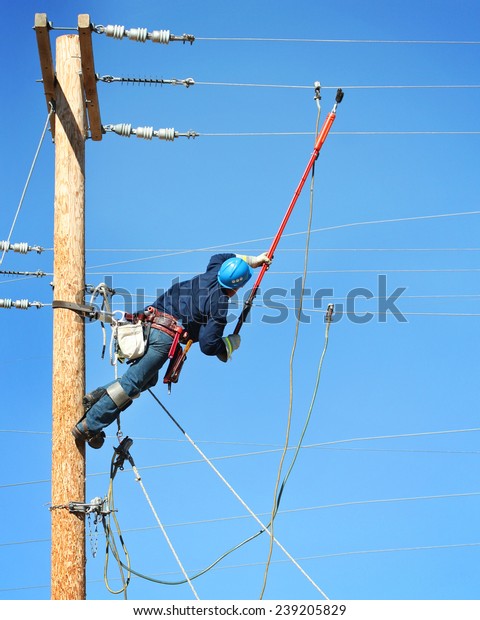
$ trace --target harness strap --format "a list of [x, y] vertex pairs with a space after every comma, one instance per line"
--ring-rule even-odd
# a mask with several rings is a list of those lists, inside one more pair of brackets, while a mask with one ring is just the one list
[[99, 320], [106, 323], [112, 323], [112, 315], [109, 313], [104, 311], [100, 311], [93, 305], [80, 304], [59, 300], [54, 300], [52, 303], [52, 308], [56, 309], [60, 308], [72, 310], [82, 317], [92, 320]]
[[120, 411], [124, 410], [132, 403], [132, 399], [125, 391], [119, 382], [120, 381], [116, 381], [106, 388], [107, 393]]

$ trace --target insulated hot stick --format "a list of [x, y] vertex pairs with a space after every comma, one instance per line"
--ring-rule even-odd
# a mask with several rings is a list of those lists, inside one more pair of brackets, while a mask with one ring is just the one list
[[[338, 104], [342, 101], [344, 94], [342, 90], [337, 89], [335, 104], [332, 110], [327, 116], [316, 140], [313, 152], [301, 179], [298, 185], [278, 231], [267, 254], [268, 258], [272, 259], [285, 228], [313, 165], [318, 157], [321, 149], [326, 139], [336, 117], [336, 111]], [[249, 314], [261, 282], [268, 268], [268, 264], [264, 263], [248, 298], [245, 303], [234, 330], [234, 334], [238, 334], [240, 331]]]

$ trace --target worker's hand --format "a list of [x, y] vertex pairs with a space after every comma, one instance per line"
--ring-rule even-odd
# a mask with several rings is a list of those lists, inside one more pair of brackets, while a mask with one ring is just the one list
[[266, 252], [263, 253], [254, 258], [254, 263], [253, 261], [252, 267], [256, 268], [261, 266], [264, 264], [270, 265], [272, 261], [268, 256]]
[[225, 345], [225, 353], [219, 354], [217, 356], [221, 361], [226, 362], [230, 359], [233, 352], [239, 348], [241, 339], [239, 334], [233, 334], [222, 338]]
[[266, 252], [265, 252], [257, 256], [241, 256], [249, 266], [253, 268], [257, 268], [265, 264], [270, 265], [271, 261]]

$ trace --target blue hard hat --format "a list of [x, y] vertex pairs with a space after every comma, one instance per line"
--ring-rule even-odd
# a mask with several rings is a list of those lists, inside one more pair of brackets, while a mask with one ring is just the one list
[[221, 286], [228, 289], [233, 289], [235, 290], [243, 286], [252, 277], [252, 271], [250, 267], [242, 258], [236, 257], [232, 257], [223, 262], [218, 273], [217, 279]]

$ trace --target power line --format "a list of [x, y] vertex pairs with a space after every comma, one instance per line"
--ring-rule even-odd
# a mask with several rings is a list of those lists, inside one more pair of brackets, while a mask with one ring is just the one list
[[[409, 135], [479, 135], [480, 131], [440, 131], [436, 130], [410, 131], [331, 131], [330, 135], [345, 136], [383, 136], [400, 135], [404, 136]], [[261, 137], [284, 136], [310, 136], [315, 135], [311, 132], [234, 132], [210, 133], [198, 132], [197, 137]]]
[[[278, 514], [285, 515], [313, 511], [367, 505], [422, 501], [444, 499], [451, 499], [475, 497], [480, 496], [480, 491], [473, 492], [431, 495], [422, 496], [385, 498], [366, 500], [361, 500], [295, 508], [279, 510]], [[249, 515], [235, 515], [233, 516], [216, 518], [166, 524], [164, 524], [164, 528], [169, 528], [186, 527], [249, 519]], [[0, 543], [0, 547], [50, 542], [50, 538], [28, 540]], [[147, 527], [127, 528], [122, 530], [123, 533], [142, 532], [157, 530], [157, 526], [145, 526]], [[268, 512], [256, 513], [260, 517], [269, 516]]]
[[[356, 555], [376, 554], [385, 553], [396, 553], [408, 551], [423, 551], [470, 548], [475, 548], [480, 546], [480, 542], [472, 542], [470, 543], [456, 543], [441, 545], [418, 546], [377, 549], [358, 550], [327, 554], [299, 557], [295, 561], [307, 561], [325, 559], [336, 557], [346, 557]], [[257, 562], [255, 563], [244, 563], [240, 565], [235, 565], [219, 566], [211, 569], [215, 571], [220, 570], [224, 571], [227, 570], [260, 566], [264, 566], [266, 562]], [[12, 588], [0, 588], [0, 592], [10, 592], [49, 588], [49, 585], [37, 585], [33, 586], [28, 586]], [[171, 572], [156, 573], [155, 576], [162, 576], [176, 574]], [[289, 560], [281, 560], [279, 559], [272, 562], [274, 564], [284, 564]], [[86, 583], [98, 583], [102, 580], [91, 580]]]
[[480, 41], [431, 40], [396, 40], [374, 39], [329, 39], [307, 38], [283, 38], [261, 37], [197, 37], [194, 38], [198, 41], [225, 42], [276, 42], [299, 43], [328, 43], [371, 44], [411, 44], [434, 45], [480, 45]]
[[[374, 269], [337, 269], [315, 270], [310, 270], [309, 275], [325, 274], [356, 273], [450, 273], [479, 272], [480, 268], [452, 268], [418, 269], [387, 269], [379, 267]], [[167, 271], [109, 271], [109, 275], [153, 275], [186, 276], [196, 275], [197, 271], [186, 271], [171, 270]], [[277, 271], [271, 270], [270, 275], [301, 275], [302, 272], [297, 270], [295, 271]], [[89, 271], [87, 266], [87, 275], [105, 275], [101, 272], [93, 272]], [[43, 275], [53, 275], [47, 273]]]
[[[342, 86], [342, 90], [360, 90], [364, 89], [368, 90], [385, 89], [401, 90], [402, 89], [479, 89], [480, 85], [475, 84], [467, 85], [469, 84], [455, 85], [440, 84], [436, 85], [358, 85]], [[311, 90], [313, 85], [294, 85], [282, 84], [248, 83], [219, 82], [205, 81], [195, 81], [195, 85], [235, 87], [254, 87], [263, 88], [286, 89], [300, 89]], [[321, 85], [322, 90], [327, 90], [332, 89], [337, 90], [338, 86], [327, 86]]]
[[[310, 253], [313, 252], [479, 252], [480, 248], [463, 248], [459, 247], [455, 248], [379, 248], [333, 248], [323, 247], [321, 248], [310, 248]], [[145, 252], [173, 252], [196, 253], [202, 253], [211, 252], [213, 249], [181, 248], [88, 248], [86, 252], [136, 253]], [[304, 252], [304, 248], [277, 248], [276, 254], [281, 253]], [[256, 251], [260, 252], [265, 248], [250, 248], [250, 251]], [[53, 251], [53, 248], [46, 249]]]
[[[437, 431], [429, 431], [423, 432], [361, 437], [343, 439], [304, 445], [301, 450], [313, 449], [336, 446], [341, 444], [354, 443], [366, 441], [373, 441], [423, 437], [480, 432], [480, 428], [470, 428], [466, 429], [460, 429]], [[215, 457], [210, 457], [210, 461], [217, 461], [236, 458], [240, 458], [278, 453], [281, 448], [274, 448], [269, 450]], [[204, 462], [199, 459], [187, 461], [142, 467], [138, 470], [154, 469], [183, 465], [187, 465]], [[49, 483], [51, 479], [42, 479], [38, 480], [5, 484], [0, 485], [0, 489], [21, 486], [31, 485], [36, 484]], [[139, 437], [134, 440], [165, 441], [164, 439], [148, 437], [147, 438]], [[107, 475], [108, 472], [89, 473], [87, 477], [95, 477]], [[475, 452], [459, 452], [462, 454], [478, 454]], [[386, 451], [396, 452], [397, 450], [390, 449]], [[196, 440], [196, 444], [205, 442]], [[1, 432], [19, 432], [17, 431], [0, 431]], [[439, 451], [440, 454], [446, 451]], [[419, 450], [423, 453], [427, 451]]]
[[[475, 215], [479, 215], [480, 211], [467, 211], [454, 213], [429, 215], [366, 221], [354, 222], [313, 229], [312, 233], [324, 232], [346, 228], [361, 226], [365, 226], [394, 223], [428, 220]], [[217, 251], [223, 249], [242, 246], [247, 244], [272, 241], [272, 237], [264, 237], [247, 240], [233, 242], [201, 248], [198, 248], [194, 251]], [[176, 256], [191, 253], [192, 249], [183, 251], [176, 251], [169, 254], [150, 257], [146, 257], [91, 266], [90, 269], [106, 267], [121, 264], [151, 260], [157, 258], [163, 258], [167, 256]], [[306, 235], [306, 231], [301, 231], [290, 233], [284, 233], [284, 238], [302, 235]]]
[[35, 153], [33, 161], [29, 171], [25, 185], [14, 217], [7, 239], [3, 244], [3, 251], [0, 260], [0, 265], [3, 263], [4, 257], [10, 245], [10, 241], [21, 209], [23, 204], [24, 200], [38, 157], [42, 145], [47, 131], [51, 116], [54, 112], [53, 106], [51, 105], [37, 149]]

